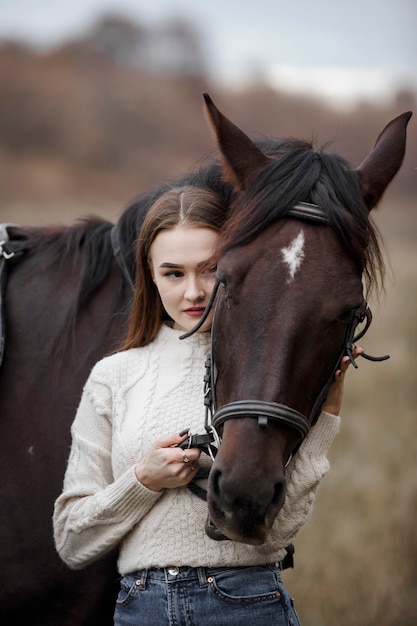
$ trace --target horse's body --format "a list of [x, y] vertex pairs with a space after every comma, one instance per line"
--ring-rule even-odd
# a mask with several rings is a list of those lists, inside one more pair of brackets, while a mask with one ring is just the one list
[[[29, 623], [40, 626], [91, 624], [111, 624], [113, 599], [112, 584], [117, 579], [113, 557], [87, 571], [72, 573], [57, 557], [53, 542], [51, 518], [53, 503], [61, 489], [70, 442], [69, 427], [73, 419], [83, 385], [94, 362], [115, 346], [125, 322], [119, 311], [127, 307], [128, 290], [123, 285], [120, 271], [113, 261], [104, 283], [96, 289], [78, 315], [72, 332], [68, 315], [76, 303], [82, 272], [91, 259], [83, 258], [83, 246], [71, 241], [67, 230], [50, 238], [46, 231], [25, 232], [33, 241], [33, 246], [11, 271], [8, 282], [5, 311], [6, 323], [6, 348], [0, 378], [0, 458], [2, 479], [0, 483], [1, 521], [0, 564], [0, 613], [3, 623], [16, 625]], [[90, 241], [95, 234], [107, 242], [107, 258], [112, 259], [109, 236], [110, 225], [91, 225], [87, 228], [79, 227]], [[66, 256], [60, 248], [58, 257], [53, 245], [66, 243], [73, 255]]]
[[[55, 550], [52, 533], [52, 514], [54, 501], [61, 491], [71, 441], [70, 429], [86, 378], [97, 360], [116, 349], [124, 337], [132, 290], [116, 260], [111, 240], [112, 224], [99, 220], [88, 220], [67, 228], [8, 228], [10, 238], [24, 249], [24, 253], [5, 262], [8, 275], [4, 300], [5, 336], [4, 360], [0, 370], [0, 582], [0, 621], [11, 626], [104, 626], [112, 624], [117, 578], [114, 554], [83, 571], [71, 571], [63, 564]], [[125, 211], [117, 224], [118, 238], [126, 271], [131, 277], [134, 273], [134, 245], [143, 217], [156, 195], [163, 192], [164, 187], [145, 195]], [[213, 166], [175, 182], [207, 186], [227, 197], [227, 187], [219, 180], [217, 167]]]
[[[4, 360], [0, 375], [0, 507], [0, 618], [9, 626], [27, 625], [38, 626], [105, 626], [112, 623], [116, 575], [114, 554], [83, 571], [71, 572], [61, 562], [54, 550], [51, 519], [53, 504], [61, 489], [70, 443], [70, 428], [84, 383], [94, 362], [118, 346], [126, 327], [131, 290], [114, 258], [110, 235], [111, 224], [97, 221], [59, 230], [10, 228], [11, 236], [27, 240], [27, 253], [11, 265], [5, 297], [6, 342]], [[305, 224], [273, 214], [267, 228], [254, 228], [237, 242], [233, 238], [234, 227], [229, 228], [219, 263], [219, 277], [226, 288], [220, 296], [214, 331], [214, 354], [219, 375], [216, 391], [219, 408], [237, 400], [253, 399], [290, 406], [299, 413], [308, 414], [318, 390], [331, 374], [342, 343], [349, 311], [362, 302], [361, 272], [367, 259], [352, 257], [352, 243], [346, 247], [330, 227]], [[261, 430], [253, 418], [231, 420], [228, 416], [209, 486], [209, 513], [219, 527], [235, 539], [258, 544], [282, 502], [284, 491], [283, 463], [297, 440], [292, 429], [275, 423]], [[219, 191], [229, 203], [233, 187], [236, 193], [232, 216], [249, 202], [259, 205], [265, 200], [255, 192], [252, 201], [246, 191], [266, 163], [242, 134], [220, 119], [213, 106], [208, 105], [233, 185], [221, 182], [217, 164], [181, 181]], [[155, 196], [154, 192], [129, 208], [119, 221], [118, 231], [124, 262], [131, 276], [134, 272], [134, 243], [144, 214]], [[302, 229], [304, 236], [302, 248], [306, 262], [298, 273], [296, 246]], [[223, 147], [222, 133], [235, 144], [238, 155]], [[403, 159], [400, 153], [385, 180], [384, 189]], [[311, 286], [307, 302], [305, 289], [296, 287], [299, 276]], [[273, 141], [265, 149], [270, 155], [281, 148]], [[285, 247], [288, 255], [286, 264], [278, 261]], [[331, 283], [336, 287], [331, 299], [326, 296]], [[315, 196], [295, 199], [316, 202]], [[267, 179], [260, 187], [271, 188]], [[262, 307], [253, 307], [263, 299]]]

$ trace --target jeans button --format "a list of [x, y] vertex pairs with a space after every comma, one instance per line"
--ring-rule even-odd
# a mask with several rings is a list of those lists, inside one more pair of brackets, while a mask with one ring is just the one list
[[174, 576], [178, 575], [179, 571], [179, 568], [177, 567], [168, 567], [167, 570], [169, 574]]

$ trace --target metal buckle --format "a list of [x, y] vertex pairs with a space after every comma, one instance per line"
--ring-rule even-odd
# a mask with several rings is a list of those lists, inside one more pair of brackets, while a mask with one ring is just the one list
[[4, 246], [7, 242], [4, 240], [2, 241], [0, 241], [0, 256], [1, 256], [6, 260], [8, 260], [14, 257], [15, 256], [15, 252], [7, 253], [5, 249], [4, 250]]

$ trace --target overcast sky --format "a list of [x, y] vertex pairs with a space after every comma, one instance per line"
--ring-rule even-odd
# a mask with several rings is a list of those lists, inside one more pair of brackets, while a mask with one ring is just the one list
[[348, 102], [358, 94], [370, 97], [389, 97], [398, 87], [409, 86], [417, 89], [417, 0], [296, 0], [255, 0], [249, 3], [238, 0], [51, 0], [0, 0], [0, 37], [20, 36], [40, 45], [51, 45], [73, 36], [86, 29], [102, 14], [110, 11], [130, 16], [145, 24], [156, 24], [175, 15], [184, 16], [194, 23], [203, 36], [213, 77], [222, 80], [237, 82], [259, 72], [272, 83], [293, 91], [305, 90]]

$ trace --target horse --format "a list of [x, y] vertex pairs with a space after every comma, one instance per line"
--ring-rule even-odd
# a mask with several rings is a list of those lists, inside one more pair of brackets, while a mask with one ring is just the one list
[[111, 555], [84, 571], [72, 572], [61, 561], [54, 547], [51, 522], [54, 502], [61, 491], [71, 441], [70, 429], [85, 381], [95, 362], [119, 347], [126, 332], [134, 278], [135, 244], [144, 216], [155, 199], [169, 187], [187, 184], [210, 188], [226, 199], [229, 194], [228, 186], [220, 180], [215, 163], [141, 195], [124, 211], [116, 225], [98, 218], [83, 219], [68, 227], [26, 227], [7, 225], [0, 229], [0, 328], [4, 326], [0, 346], [0, 463], [2, 478], [0, 482], [0, 618], [10, 626], [19, 626], [30, 622], [34, 626], [108, 626], [112, 625], [118, 580], [115, 555]]
[[356, 367], [352, 354], [354, 344], [366, 331], [372, 318], [364, 293], [364, 283], [369, 290], [383, 277], [384, 270], [377, 232], [369, 216], [401, 166], [405, 152], [406, 128], [412, 112], [407, 112], [392, 120], [380, 134], [372, 151], [357, 169], [340, 156], [313, 148], [309, 142], [287, 139], [275, 145], [274, 155], [267, 155], [244, 133], [219, 111], [209, 96], [205, 94], [207, 114], [220, 150], [224, 175], [235, 190], [229, 214], [220, 236], [215, 261], [217, 268], [217, 301], [212, 324], [212, 351], [208, 369], [209, 427], [219, 447], [209, 475], [207, 495], [209, 518], [208, 529], [235, 541], [255, 545], [262, 544], [285, 500], [285, 466], [314, 425], [342, 357], [347, 354]]
[[[51, 517], [54, 501], [60, 492], [70, 445], [70, 428], [88, 372], [97, 360], [118, 348], [126, 330], [135, 270], [134, 249], [143, 218], [152, 202], [170, 186], [190, 184], [211, 189], [223, 197], [231, 215], [219, 241], [217, 302], [213, 330], [213, 381], [211, 392], [216, 396], [213, 423], [222, 439], [208, 483], [208, 511], [214, 525], [237, 541], [258, 542], [282, 503], [285, 479], [282, 464], [296, 444], [297, 428], [262, 414], [276, 404], [298, 423], [307, 414], [317, 388], [328, 375], [350, 308], [358, 305], [361, 272], [369, 273], [368, 248], [373, 246], [373, 232], [368, 225], [367, 240], [360, 231], [363, 202], [374, 205], [400, 166], [404, 148], [407, 113], [393, 121], [383, 133], [372, 155], [338, 194], [340, 179], [329, 166], [328, 180], [317, 181], [316, 188], [296, 184], [297, 194], [291, 192], [295, 179], [304, 180], [306, 173], [292, 154], [302, 146], [270, 138], [255, 143], [228, 121], [205, 95], [209, 118], [218, 138], [222, 162], [216, 160], [197, 171], [143, 195], [123, 212], [116, 225], [101, 219], [86, 219], [68, 227], [6, 227], [0, 240], [1, 290], [3, 296], [4, 354], [0, 372], [1, 554], [0, 617], [11, 626], [30, 623], [34, 626], [104, 626], [111, 625], [117, 585], [116, 554], [112, 554], [83, 571], [72, 572], [62, 564], [53, 546]], [[289, 207], [301, 203], [317, 204], [330, 224], [318, 224], [301, 220], [310, 261], [307, 275], [298, 270], [292, 281], [279, 265], [280, 253], [300, 229], [299, 219], [289, 215]], [[318, 296], [310, 293], [313, 283], [320, 292], [324, 270], [328, 273], [324, 293], [329, 293], [329, 277], [336, 286], [328, 309]], [[309, 250], [321, 242], [336, 265]], [[265, 248], [264, 265], [258, 266], [256, 247]], [[314, 353], [313, 368], [299, 357], [306, 352]], [[254, 401], [264, 403], [256, 406], [257, 423], [248, 407]], [[263, 314], [252, 306], [265, 297]], [[265, 258], [270, 235], [277, 238], [270, 247], [269, 260]], [[321, 300], [319, 308], [311, 310], [314, 298]], [[300, 303], [302, 289], [310, 296]], [[268, 371], [260, 371], [261, 361], [268, 365]], [[337, 308], [335, 322], [328, 317]], [[349, 200], [347, 187], [356, 201]], [[288, 323], [293, 314], [295, 327]], [[330, 344], [322, 345], [323, 335]], [[361, 192], [355, 191], [360, 180]]]
[[[5, 323], [5, 342], [4, 359], [0, 375], [0, 460], [3, 478], [0, 484], [1, 518], [1, 555], [0, 614], [4, 623], [19, 625], [26, 623], [45, 625], [111, 624], [113, 590], [112, 583], [115, 579], [114, 560], [110, 557], [79, 576], [68, 570], [57, 557], [52, 538], [51, 518], [54, 500], [62, 488], [62, 479], [70, 444], [69, 428], [75, 413], [81, 389], [94, 361], [114, 346], [123, 325], [129, 293], [114, 262], [109, 242], [110, 224], [88, 222], [66, 229], [40, 229], [9, 227], [8, 232], [13, 244], [10, 254], [4, 311]], [[70, 320], [78, 305], [76, 320]]]

